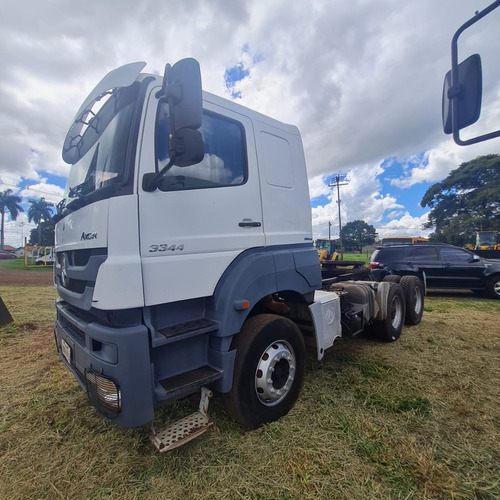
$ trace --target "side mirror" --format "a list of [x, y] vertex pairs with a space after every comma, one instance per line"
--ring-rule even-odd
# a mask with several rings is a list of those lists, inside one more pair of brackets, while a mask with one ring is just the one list
[[452, 83], [452, 69], [446, 74], [443, 87], [442, 108], [443, 129], [446, 134], [451, 134], [453, 131], [453, 115], [456, 114], [456, 124], [460, 130], [476, 122], [479, 118], [481, 110], [482, 90], [482, 76], [481, 59], [479, 54], [474, 54], [459, 64], [457, 68], [458, 81]]
[[145, 174], [142, 180], [142, 186], [144, 191], [152, 192], [156, 189], [159, 179], [174, 165], [182, 167], [193, 165], [203, 160], [204, 154], [204, 146], [202, 136], [198, 129], [201, 127], [203, 110], [201, 76], [199, 64], [195, 59], [188, 58], [179, 61], [172, 66], [168, 64], [166, 65], [162, 88], [156, 95], [157, 98], [167, 101], [169, 110], [170, 131], [169, 142], [169, 154], [170, 160], [164, 168], [156, 173]]
[[196, 164], [202, 161], [204, 157], [204, 145], [201, 131], [190, 128], [184, 128], [179, 130], [178, 130], [175, 136], [171, 141], [175, 143], [172, 145], [175, 149], [175, 165], [182, 167], [185, 167]]
[[168, 63], [165, 68], [165, 72], [161, 94], [166, 97], [169, 105], [170, 121], [171, 129], [174, 133], [178, 130], [186, 128], [198, 129], [202, 123], [202, 91], [200, 67], [198, 61], [192, 58], [187, 58], [179, 61], [171, 67]]
[[488, 140], [500, 136], [500, 129], [465, 140], [460, 138], [460, 130], [476, 122], [479, 118], [481, 109], [482, 89], [482, 77], [481, 60], [479, 54], [475, 54], [458, 64], [458, 39], [463, 32], [482, 19], [500, 6], [500, 0], [496, 0], [490, 5], [463, 24], [454, 34], [451, 45], [451, 70], [447, 74], [444, 81], [442, 105], [443, 127], [445, 133], [452, 134], [456, 144], [464, 146]]

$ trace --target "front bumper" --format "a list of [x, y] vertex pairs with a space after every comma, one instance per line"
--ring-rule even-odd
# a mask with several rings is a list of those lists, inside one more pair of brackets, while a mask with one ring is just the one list
[[[105, 416], [112, 419], [118, 425], [124, 427], [135, 427], [152, 421], [154, 416], [154, 391], [150, 358], [148, 329], [143, 325], [137, 325], [115, 328], [93, 321], [82, 319], [74, 308], [60, 299], [56, 303], [57, 317], [55, 327], [56, 344], [60, 357], [73, 374], [83, 390], [87, 393], [92, 404]], [[112, 385], [116, 386], [117, 400], [111, 405], [101, 404], [96, 396], [96, 391], [101, 393], [101, 403], [113, 400]], [[101, 390], [104, 386], [104, 396]], [[108, 379], [109, 385], [105, 384]]]

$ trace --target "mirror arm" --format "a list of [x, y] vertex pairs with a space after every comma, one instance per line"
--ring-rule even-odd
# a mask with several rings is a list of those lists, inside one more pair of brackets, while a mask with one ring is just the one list
[[166, 174], [171, 168], [174, 164], [175, 160], [175, 154], [169, 161], [159, 172], [155, 173], [150, 173], [144, 174], [142, 183], [142, 187], [144, 191], [148, 192], [152, 192], [156, 190], [158, 186], [157, 185], [158, 180]]

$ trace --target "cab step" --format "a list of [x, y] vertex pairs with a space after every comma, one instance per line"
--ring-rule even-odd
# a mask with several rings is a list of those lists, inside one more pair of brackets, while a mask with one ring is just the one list
[[222, 377], [223, 372], [207, 366], [205, 366], [171, 377], [158, 381], [155, 390], [155, 397], [159, 400], [173, 399], [196, 392], [201, 388]]
[[192, 333], [200, 334], [212, 331], [218, 328], [218, 322], [210, 320], [206, 318], [202, 318], [162, 328], [157, 331], [167, 338], [169, 338], [189, 334], [194, 334]]
[[212, 395], [212, 391], [205, 387], [201, 387], [201, 396], [198, 410], [194, 413], [177, 421], [160, 432], [156, 432], [152, 425], [150, 437], [151, 441], [158, 451], [162, 453], [169, 451], [183, 445], [206, 432], [213, 424], [207, 415], [209, 399]]
[[219, 322], [204, 318], [198, 319], [161, 328], [156, 331], [153, 340], [153, 347], [160, 347], [166, 344], [177, 342], [200, 335], [216, 332], [219, 327]]

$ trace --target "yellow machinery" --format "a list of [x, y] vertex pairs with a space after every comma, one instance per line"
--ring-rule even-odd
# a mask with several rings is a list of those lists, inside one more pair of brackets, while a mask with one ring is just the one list
[[500, 258], [500, 242], [499, 233], [496, 231], [476, 231], [476, 241], [475, 245], [469, 244], [464, 245], [465, 248], [474, 252], [484, 257], [489, 258]]
[[322, 263], [326, 261], [334, 261], [338, 259], [338, 255], [335, 249], [335, 241], [330, 239], [316, 239], [316, 249], [317, 249], [320, 261]]

